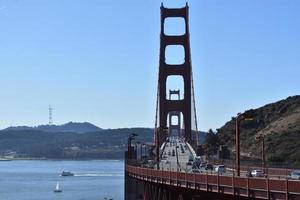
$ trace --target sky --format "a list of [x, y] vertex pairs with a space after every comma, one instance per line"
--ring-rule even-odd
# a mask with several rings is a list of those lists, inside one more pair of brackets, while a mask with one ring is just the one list
[[[48, 123], [48, 105], [53, 104], [53, 123], [62, 124], [70, 121], [81, 122], [87, 121], [104, 128], [143, 127], [154, 127], [155, 109], [159, 55], [160, 9], [161, 0], [5, 0], [0, 0], [0, 129], [10, 126], [25, 125], [34, 126]], [[217, 129], [239, 112], [265, 105], [300, 93], [300, 0], [189, 0], [190, 12], [190, 36], [198, 125], [200, 130]], [[166, 7], [176, 7], [185, 5], [185, 1], [177, 0], [162, 1]], [[170, 31], [180, 31], [181, 23], [170, 23]], [[178, 59], [179, 53], [170, 51], [170, 59]], [[176, 89], [177, 85], [173, 83], [169, 86]]]

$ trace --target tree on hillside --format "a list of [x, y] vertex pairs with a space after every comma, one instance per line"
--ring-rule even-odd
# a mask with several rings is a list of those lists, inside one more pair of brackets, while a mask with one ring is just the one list
[[219, 144], [219, 140], [218, 135], [214, 133], [212, 129], [209, 129], [209, 130], [205, 138], [204, 144], [203, 145], [205, 153], [208, 156], [215, 155], [217, 152]]

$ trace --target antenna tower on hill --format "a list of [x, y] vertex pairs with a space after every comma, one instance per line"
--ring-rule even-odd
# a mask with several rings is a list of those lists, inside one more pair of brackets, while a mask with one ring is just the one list
[[53, 120], [52, 116], [53, 112], [53, 108], [51, 104], [49, 106], [49, 125], [53, 125]]

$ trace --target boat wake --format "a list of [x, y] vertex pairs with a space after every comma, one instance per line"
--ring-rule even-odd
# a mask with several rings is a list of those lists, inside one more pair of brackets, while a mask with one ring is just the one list
[[124, 174], [118, 173], [81, 173], [77, 174], [74, 174], [74, 176], [79, 177], [120, 177], [124, 176]]

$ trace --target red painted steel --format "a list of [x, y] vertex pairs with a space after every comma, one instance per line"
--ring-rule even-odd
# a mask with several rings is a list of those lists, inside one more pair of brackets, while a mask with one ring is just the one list
[[232, 186], [232, 177], [224, 176], [219, 176], [219, 185], [230, 186]]
[[272, 179], [269, 179], [269, 190], [282, 191], [284, 191], [281, 189], [284, 189], [286, 184], [285, 181]]
[[185, 181], [185, 173], [181, 172], [177, 172], [177, 181]]
[[206, 178], [208, 178], [208, 183], [210, 184], [217, 185], [217, 181], [218, 183], [217, 179], [217, 175], [210, 175]]
[[195, 176], [195, 175], [191, 173], [186, 173], [186, 178], [188, 182], [194, 182], [195, 178], [194, 180]]
[[267, 183], [265, 178], [249, 178], [249, 188], [257, 189], [261, 189], [262, 190], [267, 188]]
[[169, 171], [163, 171], [162, 178], [165, 179], [169, 179]]
[[156, 177], [161, 178], [163, 175], [163, 171], [159, 170], [157, 170], [156, 173]]
[[288, 188], [290, 192], [296, 193], [300, 193], [300, 181], [297, 181], [292, 180], [288, 181]]
[[171, 180], [172, 180], [176, 181], [177, 179], [177, 173], [175, 172], [171, 172]]
[[236, 187], [242, 188], [246, 188], [250, 187], [250, 180], [246, 178], [240, 177], [232, 177], [233, 182], [233, 186]]
[[[295, 180], [267, 178], [260, 178], [236, 177], [224, 176], [212, 174], [199, 174], [179, 172], [157, 170], [138, 167], [134, 167], [126, 164], [126, 171], [132, 176], [146, 181], [155, 182], [174, 185], [178, 187], [188, 187], [195, 186], [194, 189], [203, 190], [208, 190], [209, 186], [215, 188], [210, 191], [215, 192], [224, 192], [224, 188], [226, 188], [226, 194], [236, 195], [235, 191], [238, 187], [239, 191], [239, 195], [246, 196], [252, 195], [248, 191], [255, 191], [255, 196], [264, 199], [269, 199], [271, 195], [270, 194], [275, 192], [278, 196], [277, 200], [283, 195], [287, 200], [289, 195], [297, 196], [296, 199], [300, 199], [300, 181]], [[198, 185], [196, 188], [196, 184]]]
[[206, 183], [205, 184], [207, 183], [206, 175], [202, 174], [196, 174], [195, 177], [196, 183], [204, 183], [202, 184]]

